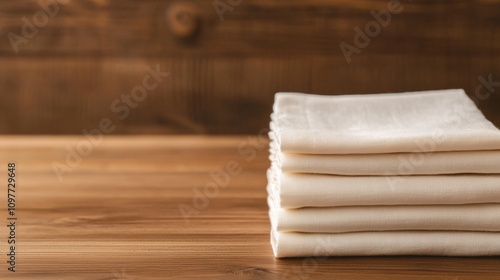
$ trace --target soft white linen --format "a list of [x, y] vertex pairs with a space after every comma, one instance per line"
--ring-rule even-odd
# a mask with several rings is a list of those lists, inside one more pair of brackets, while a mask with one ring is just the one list
[[452, 256], [477, 256], [500, 255], [500, 232], [471, 232], [449, 231], [403, 231], [336, 233], [284, 233], [271, 231], [271, 243], [275, 256], [279, 258], [290, 257], [349, 256], [388, 255], [429, 255]]
[[423, 146], [434, 147], [427, 152], [448, 151], [500, 150], [500, 131], [484, 117], [462, 89], [451, 89], [420, 92], [389, 94], [374, 94], [331, 96], [325, 96], [295, 93], [276, 93], [273, 111], [270, 137], [279, 144], [282, 152], [317, 154], [357, 154], [407, 152], [421, 152]]
[[270, 150], [270, 160], [284, 172], [301, 173], [335, 174], [340, 175], [379, 175], [383, 176], [392, 175], [418, 175], [476, 173], [479, 174], [487, 174], [500, 173], [500, 150], [490, 151], [472, 151], [420, 153], [363, 154], [343, 155], [292, 154], [279, 152], [276, 148], [276, 144], [272, 142]]
[[385, 205], [422, 205], [492, 203], [500, 203], [500, 175], [471, 175], [413, 176], [344, 176], [309, 174], [282, 173], [272, 167], [268, 171], [268, 191], [277, 201], [278, 205], [283, 208], [352, 206]]
[[271, 166], [267, 172], [271, 228], [271, 242], [275, 257], [398, 255], [432, 255], [471, 256], [500, 255], [500, 130], [487, 120], [461, 89], [421, 92], [368, 95], [322, 96], [293, 93], [276, 93], [270, 127], [270, 154]]
[[362, 206], [317, 208], [281, 209], [270, 197], [269, 201], [271, 224], [274, 230], [281, 232], [335, 233], [367, 231], [390, 231], [413, 230], [472, 231], [500, 231], [500, 204], [440, 205], [394, 206]]

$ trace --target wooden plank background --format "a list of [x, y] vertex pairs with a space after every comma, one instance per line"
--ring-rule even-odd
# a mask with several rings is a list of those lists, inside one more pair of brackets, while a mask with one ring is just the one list
[[[36, 0], [0, 1], [0, 134], [80, 134], [83, 129], [95, 129], [103, 117], [110, 117], [117, 124], [116, 134], [166, 133], [209, 134], [256, 133], [268, 124], [274, 92], [293, 91], [326, 94], [392, 92], [449, 88], [463, 88], [473, 96], [481, 75], [500, 82], [500, 1], [484, 0], [459, 1], [401, 0], [402, 12], [393, 15], [390, 23], [358, 54], [353, 54], [351, 63], [347, 63], [339, 47], [340, 42], [354, 43], [355, 27], [361, 28], [374, 19], [369, 11], [387, 9], [388, 0], [339, 1], [315, 0], [245, 0], [223, 14], [224, 20], [220, 20], [212, 1], [128, 0], [74, 0], [58, 5], [59, 11], [38, 29], [37, 34], [15, 52], [8, 38], [10, 33], [22, 34], [23, 17], [32, 22], [35, 15], [43, 10]], [[120, 120], [110, 109], [111, 102], [141, 83], [148, 65], [157, 66], [170, 74], [126, 119]], [[479, 102], [479, 107], [494, 124], [500, 125], [500, 87], [495, 87], [488, 99]], [[193, 25], [195, 33], [187, 37], [178, 36]]]

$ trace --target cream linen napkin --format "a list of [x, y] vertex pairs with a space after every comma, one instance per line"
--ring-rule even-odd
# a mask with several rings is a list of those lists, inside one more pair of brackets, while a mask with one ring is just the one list
[[392, 175], [421, 175], [444, 174], [477, 173], [487, 174], [500, 173], [500, 150], [496, 151], [472, 151], [420, 153], [363, 154], [341, 155], [292, 154], [279, 152], [274, 142], [270, 142], [270, 160], [279, 168], [284, 172], [329, 174], [346, 175], [379, 175], [383, 176]]
[[353, 206], [396, 205], [430, 205], [488, 203], [500, 203], [500, 175], [453, 175], [431, 176], [363, 176], [355, 177], [328, 175], [283, 173], [272, 167], [267, 171], [268, 181], [268, 191], [276, 200], [277, 205], [283, 208]]
[[368, 231], [427, 230], [454, 231], [500, 231], [500, 204], [440, 205], [394, 206], [362, 206], [342, 207], [287, 209], [279, 208], [270, 196], [268, 201], [270, 209], [269, 214], [272, 228], [277, 231], [282, 232], [334, 233]]
[[[324, 96], [294, 93], [276, 93], [273, 111], [270, 137], [277, 142], [282, 152], [314, 154], [361, 154], [376, 153], [458, 151], [489, 150], [500, 150], [500, 131], [487, 120], [461, 89], [389, 94], [376, 94], [333, 96]], [[426, 146], [433, 149], [422, 150]]]
[[344, 256], [392, 255], [424, 255], [457, 256], [477, 256], [500, 255], [500, 232], [470, 232], [448, 231], [404, 231], [370, 232], [338, 233], [284, 233], [271, 231], [271, 242], [275, 256], [279, 258], [286, 257], [295, 257]]

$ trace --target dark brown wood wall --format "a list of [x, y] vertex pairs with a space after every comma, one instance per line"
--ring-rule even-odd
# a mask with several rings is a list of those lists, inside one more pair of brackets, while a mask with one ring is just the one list
[[[179, 1], [157, 0], [60, 0], [59, 11], [44, 24], [39, 2], [30, 0], [0, 1], [0, 133], [21, 134], [79, 134], [84, 129], [98, 128], [100, 120], [108, 116], [116, 126], [115, 133], [254, 133], [268, 126], [274, 92], [291, 91], [329, 94], [392, 92], [450, 88], [464, 88], [472, 97], [480, 83], [478, 76], [500, 83], [500, 1], [481, 0], [437, 1], [417, 0], [400, 2], [402, 11], [392, 15], [390, 23], [347, 63], [339, 45], [342, 41], [354, 45], [355, 27], [363, 28], [374, 19], [370, 11], [388, 10], [388, 0], [335, 1], [321, 0], [261, 0]], [[142, 83], [148, 65], [170, 73], [123, 121], [110, 108], [113, 101]], [[496, 85], [490, 89], [489, 97], [477, 103], [488, 118], [500, 125], [500, 86]], [[32, 23], [34, 14], [40, 16], [38, 32], [15, 52], [9, 39], [10, 34], [22, 35], [23, 17]], [[214, 7], [215, 2], [235, 6], [224, 13], [222, 22]]]

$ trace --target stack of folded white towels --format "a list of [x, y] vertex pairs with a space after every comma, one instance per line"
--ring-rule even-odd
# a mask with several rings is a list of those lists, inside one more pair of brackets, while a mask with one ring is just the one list
[[295, 93], [276, 93], [271, 122], [270, 142], [271, 166], [268, 172], [268, 186], [271, 227], [271, 243], [276, 257], [363, 255], [442, 255], [459, 256], [500, 255], [500, 131], [487, 120], [461, 89], [389, 94], [324, 96]]

